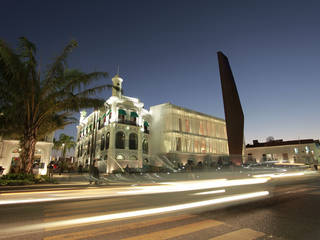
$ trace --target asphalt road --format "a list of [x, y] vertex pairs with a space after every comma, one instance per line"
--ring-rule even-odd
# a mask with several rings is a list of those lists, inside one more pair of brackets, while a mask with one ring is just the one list
[[[6, 193], [0, 195], [0, 225], [1, 239], [60, 239], [151, 239], [210, 239], [217, 240], [232, 239], [320, 239], [320, 179], [318, 174], [271, 179], [253, 184], [243, 185], [237, 182], [218, 182], [216, 187], [210, 181], [210, 188], [204, 187], [196, 181], [189, 181], [177, 183], [123, 187], [93, 187], [85, 189], [75, 189], [48, 191], [21, 193]], [[29, 202], [13, 203], [12, 200]]]

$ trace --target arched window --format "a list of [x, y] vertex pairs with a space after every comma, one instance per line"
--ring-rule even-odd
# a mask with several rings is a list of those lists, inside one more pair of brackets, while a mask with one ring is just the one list
[[116, 157], [117, 160], [124, 160], [125, 158], [122, 154], [118, 154]]
[[120, 131], [116, 133], [116, 148], [120, 149], [124, 149], [125, 147], [125, 134], [122, 132]]
[[105, 144], [105, 136], [106, 135], [102, 134], [101, 139], [100, 149], [101, 151], [104, 150]]
[[131, 149], [136, 150], [138, 147], [138, 138], [136, 133], [131, 133], [129, 136], [129, 149]]
[[108, 132], [106, 135], [106, 139], [105, 143], [106, 145], [106, 149], [109, 149], [110, 133]]
[[144, 139], [142, 145], [143, 152], [144, 154], [148, 154], [148, 143], [147, 139]]

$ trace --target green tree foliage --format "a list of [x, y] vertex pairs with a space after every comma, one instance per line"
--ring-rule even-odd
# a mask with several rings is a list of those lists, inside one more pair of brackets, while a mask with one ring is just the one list
[[106, 84], [97, 86], [93, 86], [94, 82], [101, 78], [107, 77], [107, 72], [99, 72], [85, 73], [75, 69], [68, 69], [66, 63], [67, 58], [74, 48], [77, 47], [77, 42], [73, 40], [65, 47], [60, 55], [49, 65], [45, 71], [41, 72], [36, 57], [36, 49], [35, 45], [24, 37], [20, 37], [17, 49], [13, 49], [4, 41], [0, 39], [0, 136], [7, 138], [12, 138], [20, 140], [20, 146], [22, 150], [20, 154], [20, 172], [30, 173], [33, 161], [36, 142], [41, 139], [47, 134], [76, 121], [72, 116], [73, 112], [78, 111], [83, 108], [94, 108], [102, 106], [104, 100], [97, 98], [96, 93], [112, 86]]
[[62, 155], [63, 159], [65, 159], [66, 153], [68, 151], [75, 148], [76, 146], [76, 142], [75, 142], [73, 137], [62, 133], [62, 135], [61, 133], [58, 140], [53, 139], [55, 140], [53, 141], [54, 145], [54, 149], [60, 150]]

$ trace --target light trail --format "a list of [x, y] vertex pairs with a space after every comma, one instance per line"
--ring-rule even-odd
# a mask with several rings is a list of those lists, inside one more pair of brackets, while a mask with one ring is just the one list
[[160, 183], [164, 186], [156, 186], [136, 187], [132, 190], [121, 192], [117, 192], [121, 194], [131, 195], [142, 194], [165, 193], [174, 192], [189, 191], [206, 189], [215, 188], [238, 186], [244, 185], [261, 184], [266, 182], [271, 178], [250, 178], [248, 179], [243, 179], [229, 180], [225, 179], [213, 180], [200, 180], [194, 181], [174, 182], [170, 182]]
[[279, 178], [288, 177], [297, 176], [301, 176], [305, 175], [305, 172], [298, 172], [294, 173], [287, 173], [271, 174], [263, 174], [255, 175], [252, 177], [258, 178], [262, 177], [265, 178], [263, 177]]
[[188, 181], [178, 182], [167, 182], [157, 186], [144, 186], [134, 187], [129, 189], [125, 191], [119, 191], [119, 188], [115, 189], [111, 189], [107, 191], [104, 189], [94, 189], [82, 191], [78, 193], [71, 193], [67, 190], [64, 192], [59, 192], [59, 194], [54, 194], [44, 197], [34, 196], [34, 198], [13, 199], [6, 199], [0, 200], [0, 205], [14, 204], [33, 203], [56, 201], [69, 200], [92, 199], [97, 198], [116, 197], [130, 195], [138, 195], [149, 194], [166, 193], [198, 190], [216, 188], [217, 188], [246, 185], [257, 184], [261, 184], [266, 182], [271, 178], [252, 178], [248, 179], [243, 179], [229, 180], [225, 179], [207, 180]]
[[101, 215], [100, 216], [86, 217], [74, 219], [43, 223], [39, 224], [35, 224], [21, 227], [9, 228], [4, 229], [5, 233], [32, 231], [43, 229], [58, 228], [69, 226], [93, 223], [94, 224], [102, 222], [118, 220], [152, 215], [157, 214], [163, 214], [171, 212], [185, 210], [195, 208], [210, 206], [219, 204], [245, 200], [263, 197], [269, 195], [269, 191], [261, 191], [259, 192], [254, 192], [242, 194], [233, 195], [225, 197], [208, 200], [194, 202], [169, 206], [154, 208], [132, 211]]
[[195, 195], [205, 195], [214, 194], [221, 193], [225, 193], [225, 189], [221, 189], [223, 190], [219, 190], [211, 191], [203, 192], [192, 194]]

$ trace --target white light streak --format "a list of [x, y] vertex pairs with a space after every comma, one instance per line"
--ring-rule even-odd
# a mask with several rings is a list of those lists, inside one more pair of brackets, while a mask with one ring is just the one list
[[297, 176], [301, 176], [306, 174], [303, 172], [297, 172], [295, 173], [288, 173], [272, 174], [266, 174], [254, 175], [253, 177], [257, 178], [264, 177], [279, 178], [288, 177]]
[[88, 217], [66, 220], [31, 225], [27, 226], [19, 227], [12, 229], [6, 229], [8, 232], [13, 230], [16, 232], [21, 231], [34, 230], [62, 227], [73, 225], [93, 223], [124, 219], [136, 217], [140, 217], [145, 216], [156, 214], [162, 214], [182, 210], [215, 205], [225, 203], [250, 199], [262, 197], [269, 195], [269, 191], [259, 191], [261, 192], [256, 192], [234, 195], [229, 196], [225, 197], [202, 201], [188, 203], [155, 208], [140, 210], [125, 212], [102, 215], [98, 216]]
[[163, 193], [174, 192], [189, 191], [216, 188], [245, 185], [257, 184], [261, 184], [266, 182], [271, 178], [250, 178], [248, 179], [243, 179], [229, 180], [225, 179], [211, 180], [184, 181], [185, 182], [165, 182], [163, 186], [141, 186], [133, 188], [133, 190], [125, 191], [121, 191], [117, 193], [121, 194], [130, 195], [144, 194]]
[[203, 195], [214, 194], [221, 193], [225, 193], [225, 189], [221, 189], [223, 190], [219, 190], [211, 191], [203, 192], [192, 194], [195, 195]]

